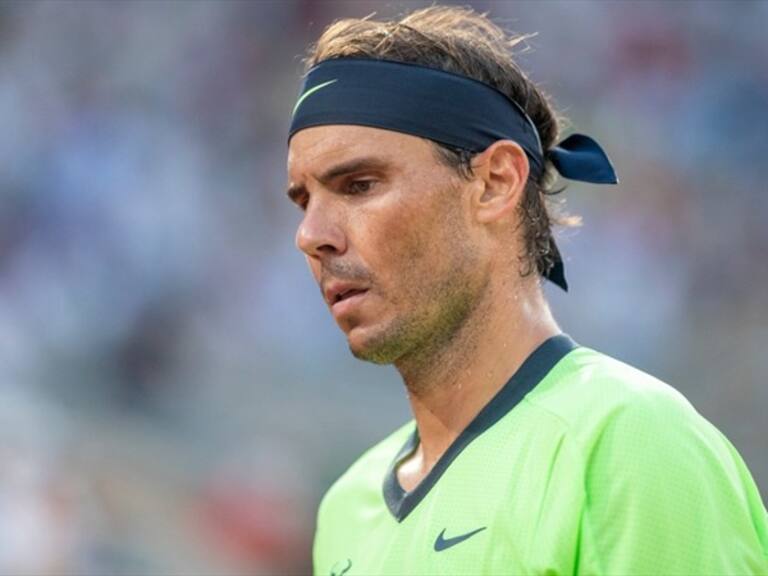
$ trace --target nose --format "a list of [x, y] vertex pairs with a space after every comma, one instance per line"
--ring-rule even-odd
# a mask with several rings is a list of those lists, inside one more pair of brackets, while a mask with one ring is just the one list
[[332, 210], [319, 204], [310, 203], [296, 234], [296, 246], [309, 257], [318, 258], [325, 256], [342, 254], [346, 249], [346, 238], [342, 228]]

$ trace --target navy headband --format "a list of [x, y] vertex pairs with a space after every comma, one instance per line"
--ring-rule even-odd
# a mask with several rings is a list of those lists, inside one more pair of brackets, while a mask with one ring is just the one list
[[[532, 121], [519, 105], [491, 86], [464, 76], [418, 65], [382, 60], [351, 58], [325, 60], [307, 72], [301, 94], [293, 110], [289, 139], [297, 132], [308, 127], [333, 124], [358, 125], [382, 128], [422, 137], [452, 147], [479, 153], [498, 140], [508, 139], [516, 142], [526, 151], [534, 177], [541, 175], [547, 158], [564, 178], [594, 183], [617, 183], [618, 179], [608, 157], [596, 141], [586, 135], [573, 134], [548, 151], [543, 151], [538, 133]], [[544, 276], [567, 291], [562, 259], [553, 240], [551, 247], [556, 263]]]

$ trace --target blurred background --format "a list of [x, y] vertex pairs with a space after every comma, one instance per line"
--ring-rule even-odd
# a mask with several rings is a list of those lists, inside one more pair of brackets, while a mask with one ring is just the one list
[[[152, 2], [0, 2], [0, 574], [295, 574], [309, 571], [315, 509], [323, 491], [361, 451], [410, 417], [397, 372], [352, 359], [292, 241], [300, 213], [284, 198], [287, 125], [300, 83], [302, 51], [333, 19], [371, 14], [390, 16], [426, 3], [356, 1]], [[467, 2], [516, 32], [538, 32], [520, 62], [569, 116], [575, 129], [595, 135], [611, 154], [622, 181], [619, 187], [568, 186], [567, 209], [583, 216], [585, 226], [559, 236], [572, 288], [568, 296], [547, 288], [563, 328], [578, 341], [636, 365], [677, 387], [740, 450], [764, 495], [768, 496], [768, 353], [768, 201], [766, 188], [768, 141], [768, 2]]]

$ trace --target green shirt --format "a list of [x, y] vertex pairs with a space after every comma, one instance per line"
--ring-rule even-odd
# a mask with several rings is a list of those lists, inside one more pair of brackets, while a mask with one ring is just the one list
[[469, 425], [417, 487], [406, 494], [396, 479], [396, 465], [416, 449], [419, 439], [412, 421], [366, 452], [330, 489], [320, 505], [314, 551], [316, 575], [588, 574], [768, 574], [768, 516], [752, 477], [734, 447], [673, 388], [634, 368], [589, 349], [577, 346], [562, 334], [543, 343]]

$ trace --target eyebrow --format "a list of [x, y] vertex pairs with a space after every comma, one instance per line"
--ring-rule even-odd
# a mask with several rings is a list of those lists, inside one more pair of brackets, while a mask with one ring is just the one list
[[[350, 160], [334, 166], [325, 171], [318, 179], [321, 183], [325, 184], [341, 176], [366, 170], [385, 170], [389, 165], [389, 163], [379, 158], [371, 157], [362, 157]], [[306, 192], [306, 187], [303, 185], [293, 185], [288, 187], [286, 194], [292, 201], [296, 202], [300, 196]]]

